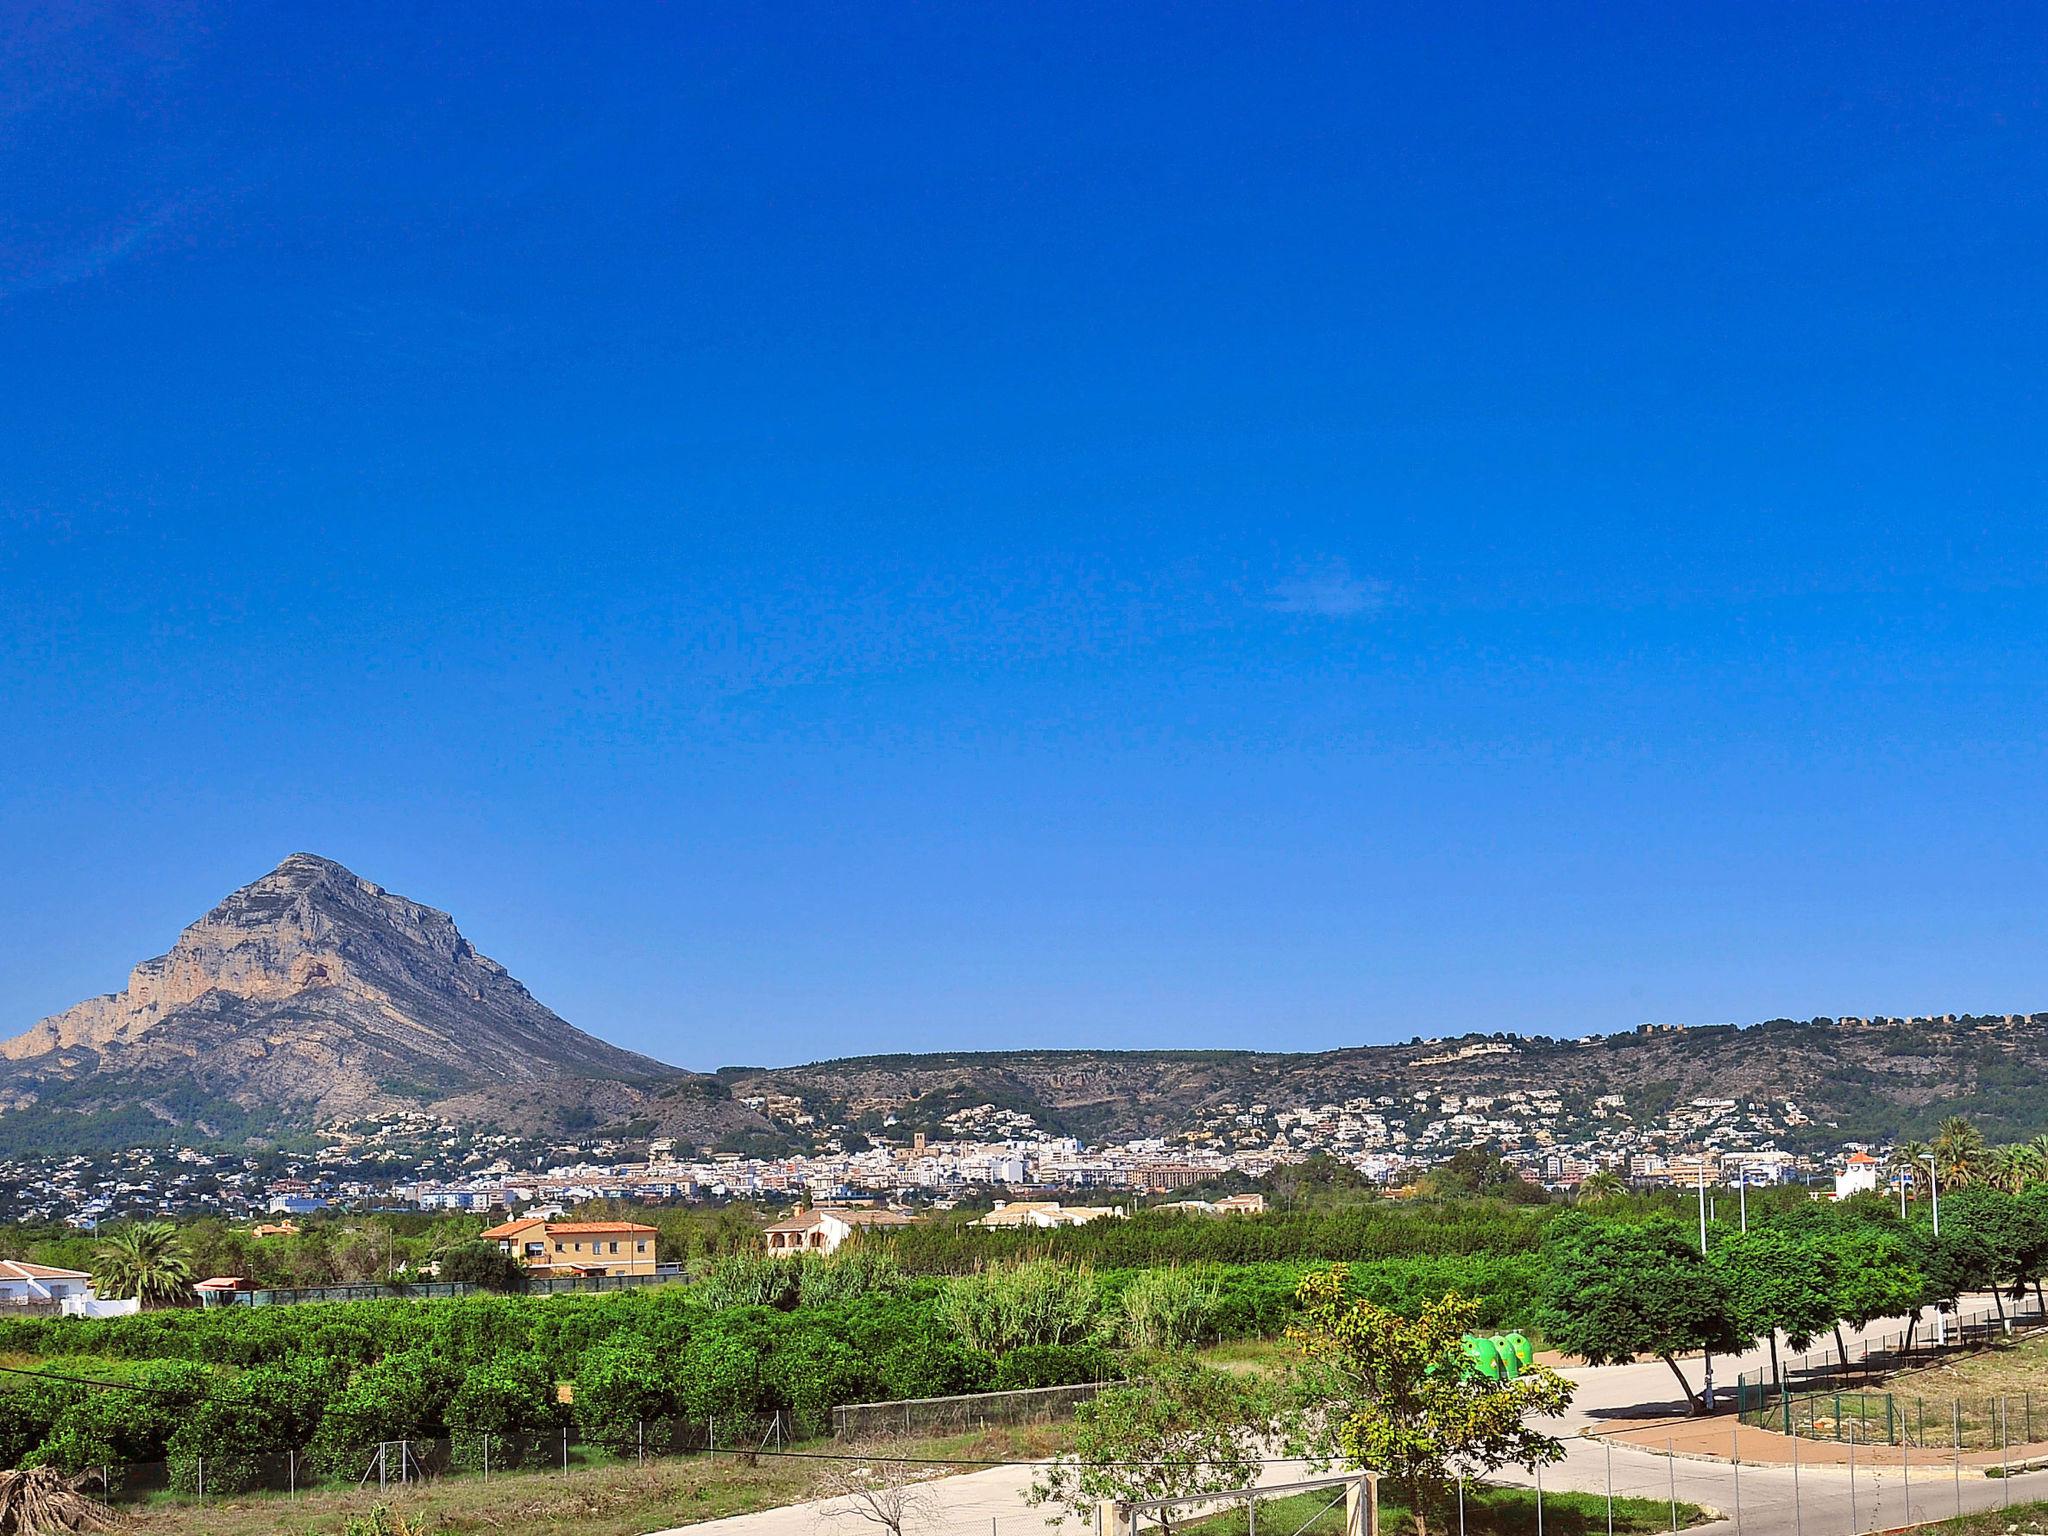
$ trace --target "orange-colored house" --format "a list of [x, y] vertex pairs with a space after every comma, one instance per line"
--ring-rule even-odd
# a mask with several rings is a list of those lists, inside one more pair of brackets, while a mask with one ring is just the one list
[[526, 1219], [501, 1224], [480, 1234], [536, 1273], [544, 1275], [653, 1275], [657, 1269], [657, 1230], [650, 1225], [621, 1221], [567, 1222]]

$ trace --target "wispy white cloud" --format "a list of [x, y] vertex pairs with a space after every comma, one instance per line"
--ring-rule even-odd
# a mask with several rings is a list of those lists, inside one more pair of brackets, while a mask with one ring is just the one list
[[0, 300], [96, 278], [124, 261], [153, 248], [159, 236], [175, 227], [183, 212], [183, 203], [172, 199], [96, 232], [85, 241], [68, 249], [34, 250], [6, 260], [16, 253], [0, 250]]
[[1342, 558], [1327, 558], [1301, 564], [1292, 575], [1276, 583], [1268, 589], [1266, 607], [1275, 612], [1334, 618], [1349, 617], [1377, 612], [1387, 605], [1391, 589], [1385, 581], [1356, 575]]

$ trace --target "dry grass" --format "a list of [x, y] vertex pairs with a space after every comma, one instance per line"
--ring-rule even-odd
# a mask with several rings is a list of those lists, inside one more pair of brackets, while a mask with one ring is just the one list
[[[389, 1510], [388, 1530], [403, 1527], [426, 1536], [546, 1530], [553, 1536], [628, 1536], [802, 1501], [825, 1494], [841, 1462], [763, 1455], [753, 1467], [728, 1456], [574, 1469], [568, 1476], [541, 1471], [494, 1476], [487, 1485], [478, 1477], [445, 1478], [404, 1492], [322, 1490], [299, 1495], [255, 1494], [210, 1501], [202, 1508], [168, 1495], [131, 1511], [131, 1529], [149, 1536], [347, 1536], [352, 1519], [363, 1532], [379, 1505]], [[1047, 1458], [1063, 1449], [1071, 1436], [1063, 1424], [991, 1430], [941, 1439], [896, 1441], [868, 1449], [942, 1461], [970, 1470], [974, 1461]], [[825, 1441], [802, 1450], [837, 1455], [842, 1448]]]
[[1885, 1387], [1897, 1395], [1925, 1397], [1928, 1401], [2006, 1396], [2017, 1397], [2031, 1391], [2048, 1404], [2048, 1334], [2040, 1334], [2007, 1347], [1996, 1347], [1892, 1378]]

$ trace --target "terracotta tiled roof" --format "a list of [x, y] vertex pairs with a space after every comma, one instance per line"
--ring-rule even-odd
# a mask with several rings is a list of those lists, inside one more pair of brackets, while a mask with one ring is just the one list
[[14, 1279], [57, 1280], [85, 1280], [90, 1277], [84, 1272], [33, 1264], [21, 1261], [0, 1260], [0, 1278]]

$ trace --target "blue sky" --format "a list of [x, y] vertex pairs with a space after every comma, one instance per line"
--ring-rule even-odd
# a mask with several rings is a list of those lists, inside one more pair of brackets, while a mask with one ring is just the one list
[[439, 907], [573, 1022], [692, 1067], [951, 1045], [1326, 1046], [1480, 1028], [1578, 1033], [1661, 1019], [2048, 1007], [2044, 846], [2048, 128], [2027, 7], [1098, 6], [688, 7], [50, 8], [0, 36], [0, 1034], [108, 988], [223, 893], [303, 848]]

